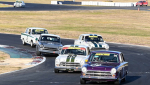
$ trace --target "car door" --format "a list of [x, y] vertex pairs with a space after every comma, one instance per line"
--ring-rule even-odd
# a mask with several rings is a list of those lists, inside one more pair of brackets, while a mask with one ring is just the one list
[[26, 38], [27, 42], [28, 43], [30, 44], [30, 39], [31, 29], [29, 29], [27, 35], [27, 40]]
[[22, 34], [22, 37], [26, 43], [27, 43], [27, 42], [28, 30], [30, 29], [27, 28], [25, 32], [25, 33]]

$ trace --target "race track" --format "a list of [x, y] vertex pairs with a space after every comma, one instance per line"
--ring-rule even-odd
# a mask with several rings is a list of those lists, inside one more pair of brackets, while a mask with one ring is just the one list
[[[58, 5], [44, 4], [40, 4], [26, 3], [26, 7], [24, 8], [15, 8], [11, 7], [5, 8], [0, 8], [0, 11], [56, 11], [71, 10], [95, 10], [110, 9], [125, 9], [134, 10], [138, 10], [138, 8], [136, 7], [114, 7], [100, 6], [78, 6], [64, 5]], [[144, 7], [140, 7], [140, 10], [146, 11], [150, 11], [149, 8], [150, 10], [150, 6], [146, 7], [145, 5]], [[0, 3], [13, 5], [14, 2], [6, 2], [0, 1]]]
[[[21, 71], [8, 74], [0, 75], [0, 85], [79, 85], [80, 72], [71, 73], [63, 72], [57, 74], [53, 72], [54, 66], [54, 61], [56, 57], [57, 56], [48, 55], [50, 56], [46, 56], [47, 60], [43, 63], [41, 65], [28, 69]], [[127, 81], [121, 85], [149, 85], [150, 81], [150, 66], [149, 68], [150, 62], [150, 48], [144, 47], [127, 45], [117, 44], [108, 43], [110, 46], [110, 50], [120, 51], [124, 53], [125, 58], [129, 63], [129, 73], [127, 77]], [[31, 48], [28, 44], [28, 46], [23, 46], [20, 39], [20, 35], [2, 34], [0, 34], [0, 44], [9, 45], [17, 47], [35, 51], [35, 48]], [[62, 43], [65, 44], [73, 44], [74, 40], [68, 39], [62, 39]], [[94, 83], [94, 84], [87, 82], [90, 83], [86, 85], [99, 85], [98, 83]], [[101, 85], [108, 85], [108, 83], [101, 83]]]

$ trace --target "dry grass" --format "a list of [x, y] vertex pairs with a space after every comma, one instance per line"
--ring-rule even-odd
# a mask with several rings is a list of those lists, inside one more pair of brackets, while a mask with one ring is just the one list
[[85, 10], [87, 11], [50, 11], [30, 12], [0, 12], [0, 19], [1, 17], [0, 26], [0, 32], [5, 33], [20, 34], [20, 33], [25, 31], [25, 28], [30, 27], [41, 27], [49, 29], [49, 33], [57, 34], [61, 36], [62, 37], [73, 38], [77, 38], [80, 34], [85, 33], [93, 33], [100, 34], [104, 37], [107, 42], [114, 42], [129, 43], [133, 44], [146, 45], [150, 46], [149, 40], [150, 40], [149, 35], [150, 37], [150, 23], [149, 25], [150, 19], [149, 12], [147, 11], [127, 10], [105, 10], [93, 11], [89, 11]]
[[26, 59], [14, 58], [10, 58], [10, 56], [9, 55], [5, 53], [0, 51], [0, 74], [3, 73], [4, 73], [17, 70], [23, 69], [32, 66], [30, 65], [24, 65], [26, 64], [33, 61], [31, 60], [33, 59]]

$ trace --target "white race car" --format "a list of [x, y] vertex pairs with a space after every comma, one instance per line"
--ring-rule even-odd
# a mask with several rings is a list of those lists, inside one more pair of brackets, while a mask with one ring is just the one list
[[77, 45], [83, 45], [87, 46], [92, 50], [106, 49], [107, 50], [109, 49], [109, 45], [107, 44], [106, 44], [101, 35], [93, 34], [82, 34], [80, 35], [78, 40], [75, 40], [74, 44]]
[[55, 73], [59, 73], [59, 71], [81, 71], [81, 67], [87, 62], [85, 62], [88, 57], [88, 56], [90, 52], [89, 47], [80, 45], [67, 45], [63, 46], [63, 47], [61, 51], [61, 53], [57, 58], [56, 56], [55, 63], [55, 70], [54, 68]]
[[16, 2], [14, 4], [14, 8], [17, 7], [25, 7], [25, 5], [24, 1], [20, 0], [16, 0]]

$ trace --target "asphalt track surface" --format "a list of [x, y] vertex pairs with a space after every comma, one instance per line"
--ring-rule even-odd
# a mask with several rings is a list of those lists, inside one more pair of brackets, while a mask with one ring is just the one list
[[[0, 75], [0, 85], [79, 85], [80, 73], [81, 72], [61, 72], [56, 74], [53, 70], [54, 68], [54, 63], [56, 56], [48, 55], [45, 57], [47, 58], [45, 62], [35, 67], [28, 69], [12, 73]], [[116, 44], [108, 43], [110, 46], [110, 50], [120, 51], [124, 53], [125, 58], [129, 63], [129, 73], [127, 77], [127, 81], [124, 83], [121, 84], [124, 85], [149, 85], [150, 83], [150, 48], [146, 47], [134, 46], [130, 45]], [[23, 46], [21, 41], [20, 39], [20, 35], [2, 34], [0, 34], [0, 44], [8, 45], [26, 49], [30, 50], [35, 51], [35, 48], [31, 48], [29, 45]], [[100, 85], [98, 84], [105, 85], [112, 85], [112, 83], [103, 83], [87, 82], [88, 84], [86, 85]], [[74, 40], [68, 39], [62, 39], [62, 43], [65, 44], [73, 44]]]
[[[138, 7], [114, 7], [100, 6], [77, 6], [63, 5], [58, 5], [44, 4], [40, 4], [26, 3], [26, 7], [24, 8], [16, 8], [10, 7], [4, 8], [0, 8], [0, 11], [56, 11], [71, 10], [95, 10], [110, 9], [127, 9], [134, 10], [138, 10]], [[140, 6], [140, 10], [146, 11], [150, 11], [150, 6], [147, 7], [145, 6], [141, 7]], [[0, 3], [13, 5], [15, 3], [13, 2], [8, 2], [0, 1]]]

